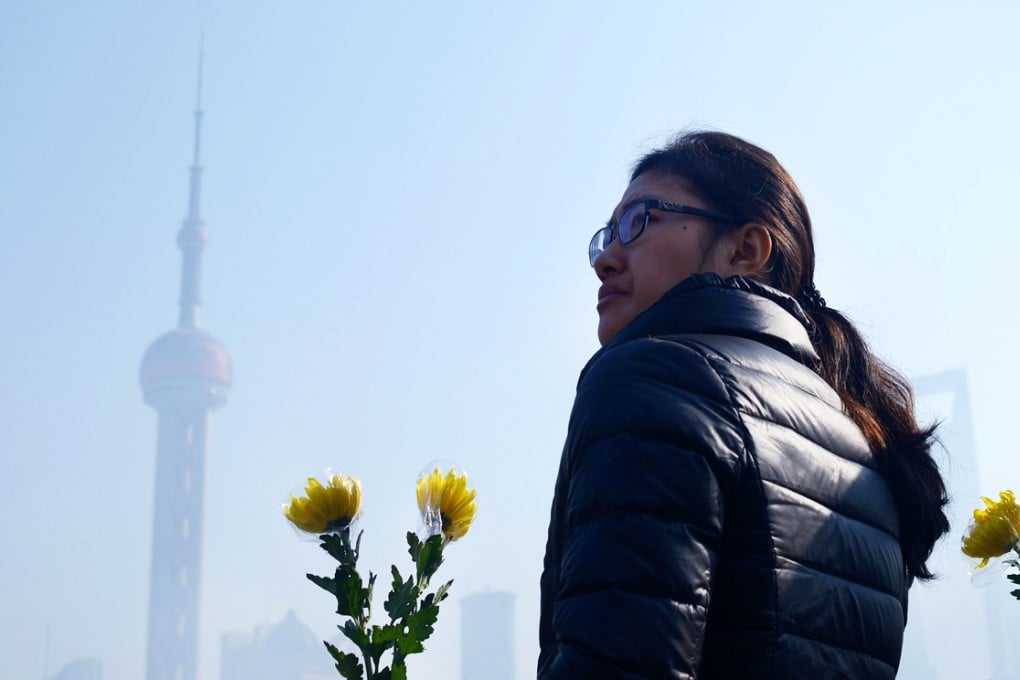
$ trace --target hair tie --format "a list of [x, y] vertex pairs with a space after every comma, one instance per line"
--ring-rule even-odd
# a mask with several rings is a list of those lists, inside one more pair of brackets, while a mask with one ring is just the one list
[[802, 288], [801, 295], [798, 296], [803, 305], [811, 311], [816, 311], [826, 307], [826, 302], [818, 290], [813, 282]]

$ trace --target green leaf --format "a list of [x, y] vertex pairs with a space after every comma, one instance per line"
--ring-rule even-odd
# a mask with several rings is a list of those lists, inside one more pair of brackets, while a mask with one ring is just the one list
[[448, 592], [454, 581], [452, 579], [438, 588], [435, 594], [435, 601], [437, 604], [442, 601], [448, 597]]
[[430, 536], [423, 544], [416, 562], [419, 582], [426, 582], [436, 572], [443, 561], [443, 540], [441, 535]]
[[417, 562], [419, 554], [421, 550], [421, 542], [415, 533], [409, 531], [406, 536], [409, 547], [409, 553], [413, 561]]
[[366, 600], [371, 603], [374, 586], [376, 579], [377, 575], [370, 571], [369, 576], [368, 585], [366, 591]]
[[394, 662], [392, 672], [392, 680], [407, 680], [407, 674], [406, 665], [401, 662]]
[[384, 667], [376, 672], [375, 677], [378, 680], [392, 680], [392, 674], [389, 668]]
[[324, 644], [335, 661], [335, 667], [342, 676], [351, 680], [362, 680], [363, 676], [363, 669], [361, 664], [356, 655], [346, 653], [341, 651], [336, 647], [328, 642], [324, 641]]
[[344, 529], [338, 534], [324, 534], [320, 536], [321, 543], [320, 547], [340, 563], [353, 568], [357, 563], [360, 547], [360, 543], [363, 532], [359, 533], [356, 547], [352, 547], [350, 543], [349, 527]]
[[1018, 599], [1020, 599], [1020, 589], [1016, 589], [1010, 592], [1011, 595]]
[[374, 626], [371, 633], [372, 642], [376, 644], [383, 644], [392, 643], [396, 640], [400, 633], [397, 627], [390, 624], [380, 626]]
[[338, 592], [337, 587], [337, 582], [335, 579], [324, 577], [308, 573], [306, 577], [321, 588], [336, 596]]
[[415, 588], [414, 579], [409, 576], [406, 583], [402, 578], [395, 564], [391, 569], [393, 577], [391, 592], [384, 603], [384, 609], [390, 616], [391, 622], [401, 618], [405, 617], [413, 611], [416, 603], [418, 594]]
[[421, 609], [407, 617], [407, 625], [410, 634], [414, 635], [419, 640], [425, 640], [433, 633], [433, 625], [438, 620], [439, 609], [438, 605], [423, 603]]
[[342, 550], [341, 538], [335, 534], [324, 534], [319, 537], [321, 542], [320, 547], [333, 557], [339, 561]]
[[323, 641], [323, 643], [335, 661], [340, 662], [346, 655], [345, 653], [340, 651], [336, 646], [327, 641]]
[[363, 587], [360, 574], [351, 567], [342, 565], [337, 568], [335, 578], [338, 583], [336, 594], [338, 606], [337, 613], [343, 615], [355, 617], [360, 617], [367, 604], [368, 590]]
[[1020, 574], [1006, 574], [1007, 579], [1016, 584], [1020, 584]]
[[405, 656], [411, 654], [423, 652], [424, 648], [421, 642], [412, 636], [400, 636], [396, 642], [397, 647], [401, 654]]
[[371, 642], [367, 648], [368, 653], [378, 668], [378, 663], [384, 653], [389, 649], [393, 647], [398, 636], [399, 632], [397, 628], [391, 625], [385, 625], [383, 626], [373, 626], [371, 633]]
[[364, 650], [368, 648], [370, 644], [369, 636], [352, 621], [348, 620], [343, 627], [338, 627], [344, 635], [356, 645], [359, 649]]
[[[403, 656], [424, 651], [422, 642], [430, 637], [434, 630], [433, 625], [437, 622], [439, 607], [424, 600], [421, 608], [407, 617], [405, 631], [397, 640], [397, 648]], [[425, 600], [429, 600], [434, 596], [430, 595]]]

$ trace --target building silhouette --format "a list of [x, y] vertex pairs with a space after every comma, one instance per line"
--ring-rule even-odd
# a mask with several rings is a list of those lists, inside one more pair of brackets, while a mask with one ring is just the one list
[[1008, 622], [1015, 617], [1016, 602], [1008, 597], [1005, 577], [999, 574], [1000, 587], [975, 587], [967, 571], [967, 563], [960, 550], [960, 540], [982, 495], [990, 492], [979, 487], [979, 459], [976, 448], [967, 377], [965, 370], [955, 369], [924, 376], [914, 381], [915, 392], [921, 404], [928, 403], [941, 422], [937, 433], [944, 449], [940, 465], [951, 497], [947, 513], [951, 525], [950, 534], [936, 546], [929, 565], [938, 576], [934, 582], [913, 585], [911, 591], [903, 658], [898, 676], [904, 680], [955, 680], [962, 678], [1001, 680], [1020, 677], [1017, 669], [1020, 655], [1012, 641]]
[[101, 680], [101, 664], [98, 659], [90, 658], [85, 659], [79, 659], [71, 662], [62, 667], [57, 673], [49, 677], [48, 680]]
[[289, 611], [283, 621], [275, 625], [258, 626], [252, 633], [233, 632], [224, 634], [221, 639], [221, 680], [332, 680], [338, 676], [329, 654], [323, 644], [308, 627], [299, 621], [293, 611]]
[[209, 410], [225, 404], [232, 378], [232, 364], [226, 349], [216, 338], [199, 327], [201, 260], [207, 236], [200, 213], [201, 167], [200, 163], [202, 63], [200, 52], [195, 117], [193, 160], [190, 170], [189, 208], [176, 240], [182, 254], [178, 327], [154, 340], [144, 355], [139, 374], [145, 401], [158, 412], [158, 425], [148, 624], [146, 680], [196, 680], [203, 522], [204, 478]]
[[468, 595], [461, 599], [461, 680], [515, 680], [514, 610], [514, 593], [505, 591], [493, 591]]

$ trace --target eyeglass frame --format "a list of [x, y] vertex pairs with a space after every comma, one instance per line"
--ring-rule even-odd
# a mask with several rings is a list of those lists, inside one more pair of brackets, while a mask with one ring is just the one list
[[[721, 212], [679, 204], [669, 202], [658, 199], [641, 199], [627, 204], [621, 211], [621, 217], [629, 210], [639, 204], [644, 206], [644, 218], [640, 227], [632, 237], [627, 240], [619, 239], [622, 246], [633, 242], [642, 235], [648, 224], [650, 211], [654, 209], [680, 214], [692, 215], [730, 224], [738, 224], [744, 221]], [[606, 226], [596, 231], [589, 243], [589, 255], [590, 265], [594, 268], [596, 258], [615, 240], [614, 235], [619, 233], [619, 223], [607, 222]], [[595, 252], [596, 243], [600, 235], [608, 232], [608, 238], [606, 246]]]

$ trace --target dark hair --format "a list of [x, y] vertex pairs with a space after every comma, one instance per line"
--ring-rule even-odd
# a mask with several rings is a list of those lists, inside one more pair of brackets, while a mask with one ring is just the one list
[[950, 529], [944, 510], [948, 500], [944, 482], [931, 453], [936, 425], [920, 427], [915, 419], [913, 393], [908, 381], [873, 353], [857, 329], [844, 315], [826, 305], [813, 283], [815, 256], [811, 222], [804, 200], [792, 178], [770, 152], [732, 135], [711, 130], [682, 133], [665, 146], [646, 154], [633, 168], [631, 180], [646, 172], [662, 172], [682, 179], [710, 208], [730, 214], [745, 222], [757, 222], [767, 228], [773, 241], [772, 254], [761, 281], [798, 299], [812, 321], [811, 340], [821, 360], [814, 368], [839, 394], [849, 417], [860, 427], [877, 456], [882, 473], [891, 486], [899, 515], [900, 540], [908, 575], [921, 579], [934, 578], [926, 564], [937, 540]]

